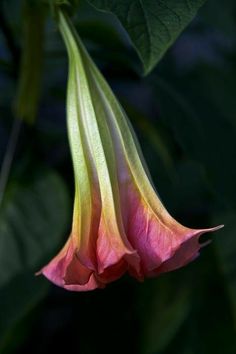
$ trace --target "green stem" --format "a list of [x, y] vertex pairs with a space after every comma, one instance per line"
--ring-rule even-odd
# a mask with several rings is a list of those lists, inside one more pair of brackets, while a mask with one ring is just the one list
[[23, 41], [22, 55], [20, 69], [18, 88], [15, 107], [16, 116], [24, 120], [29, 123], [34, 123], [37, 114], [40, 95], [41, 81], [43, 60], [44, 28], [44, 9], [42, 4], [26, 0], [24, 6], [24, 15], [23, 32], [24, 36]]
[[22, 122], [19, 118], [15, 117], [10, 135], [3, 161], [1, 168], [0, 175], [0, 206], [1, 206], [5, 193], [5, 191], [10, 172], [17, 144], [20, 131], [20, 129]]

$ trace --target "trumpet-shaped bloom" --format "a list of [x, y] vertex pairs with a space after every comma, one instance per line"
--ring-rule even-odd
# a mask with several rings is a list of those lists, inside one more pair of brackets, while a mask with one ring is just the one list
[[74, 209], [72, 230], [69, 238], [64, 247], [54, 259], [42, 269], [41, 273], [54, 283], [69, 290], [82, 291], [102, 288], [108, 283], [120, 277], [127, 272], [139, 280], [182, 267], [197, 257], [200, 249], [199, 238], [201, 234], [218, 229], [191, 229], [183, 226], [173, 219], [162, 204], [154, 188], [135, 136], [125, 113], [103, 77], [91, 59], [70, 22], [64, 14], [59, 13], [59, 27], [68, 51], [69, 63], [69, 71], [67, 101], [67, 114], [69, 138], [75, 177], [75, 192]]

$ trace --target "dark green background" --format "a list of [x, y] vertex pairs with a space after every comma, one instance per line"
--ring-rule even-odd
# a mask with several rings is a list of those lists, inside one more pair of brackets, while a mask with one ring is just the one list
[[[211, 235], [203, 236], [202, 241], [210, 238], [214, 241], [202, 251], [200, 258], [183, 269], [140, 283], [126, 276], [102, 290], [85, 293], [71, 293], [51, 285], [44, 279], [34, 276], [35, 272], [51, 258], [64, 243], [70, 230], [73, 198], [73, 175], [66, 131], [65, 102], [67, 71], [66, 53], [56, 27], [47, 16], [42, 95], [36, 123], [32, 125], [22, 124], [5, 197], [0, 210], [0, 353], [35, 354], [63, 353], [93, 354], [97, 353], [152, 354], [236, 354], [236, 75], [236, 6], [234, 1], [209, 0], [151, 73], [143, 78], [141, 64], [125, 32], [113, 16], [99, 12], [81, 0], [74, 21], [79, 32], [92, 56], [102, 71], [126, 110], [138, 136], [157, 189], [166, 207], [177, 220], [190, 227], [209, 227], [224, 223], [225, 229]], [[0, 25], [0, 158], [3, 159], [14, 118], [12, 110], [16, 93], [19, 64], [22, 45], [22, 18], [19, 0], [2, 1], [0, 10], [4, 20]]]

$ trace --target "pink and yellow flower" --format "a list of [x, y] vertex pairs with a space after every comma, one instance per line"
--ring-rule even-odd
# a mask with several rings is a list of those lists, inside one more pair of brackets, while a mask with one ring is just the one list
[[166, 210], [157, 195], [135, 136], [125, 113], [103, 77], [89, 56], [72, 25], [64, 14], [59, 13], [59, 27], [66, 45], [69, 58], [69, 71], [67, 101], [67, 112], [69, 139], [74, 169], [75, 181], [75, 195], [72, 231], [68, 240], [63, 248], [55, 258], [47, 265], [40, 272], [57, 285], [69, 290], [82, 291], [105, 287], [107, 283], [111, 282], [120, 277], [126, 272], [140, 280], [182, 267], [197, 257], [200, 249], [199, 238], [204, 232], [214, 231], [220, 227], [208, 229], [190, 229], [178, 223]]

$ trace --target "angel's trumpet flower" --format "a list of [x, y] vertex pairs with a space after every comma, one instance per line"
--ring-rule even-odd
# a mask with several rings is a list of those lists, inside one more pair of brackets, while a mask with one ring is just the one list
[[73, 162], [75, 179], [75, 198], [72, 230], [69, 238], [64, 247], [54, 259], [42, 269], [41, 273], [54, 283], [69, 290], [82, 291], [102, 288], [108, 283], [120, 277], [126, 272], [140, 280], [144, 278], [153, 276], [182, 267], [197, 257], [200, 247], [199, 238], [202, 233], [217, 230], [219, 227], [208, 229], [191, 229], [183, 226], [170, 216], [158, 197], [151, 180], [137, 141], [126, 115], [104, 78], [88, 54], [71, 23], [64, 14], [59, 13], [59, 27], [68, 51], [69, 61], [69, 71], [67, 101], [67, 112], [69, 139]]

